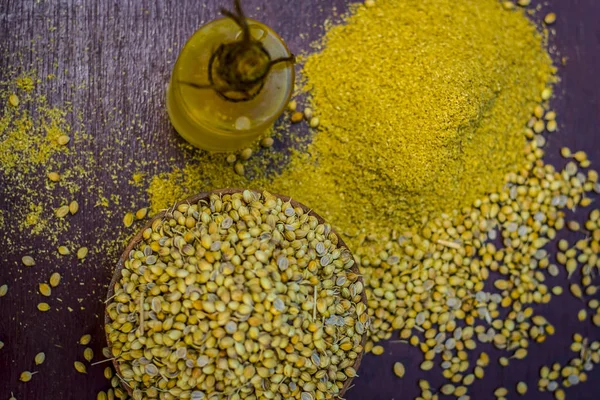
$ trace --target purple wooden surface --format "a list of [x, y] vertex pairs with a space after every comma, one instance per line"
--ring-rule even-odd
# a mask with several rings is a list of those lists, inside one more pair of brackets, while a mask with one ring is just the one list
[[[7, 69], [22, 63], [35, 65], [40, 76], [55, 72], [58, 78], [44, 85], [53, 103], [71, 100], [99, 146], [120, 136], [124, 143], [120, 150], [102, 154], [94, 147], [99, 163], [125, 164], [133, 154], [151, 160], [164, 151], [177, 158], [176, 137], [169, 124], [164, 105], [164, 90], [178, 51], [198, 26], [216, 16], [216, 9], [225, 3], [217, 0], [153, 1], [1, 0], [0, 5], [0, 80], [4, 80]], [[10, 294], [0, 300], [0, 339], [7, 345], [0, 352], [0, 399], [8, 398], [12, 390], [18, 399], [93, 399], [98, 391], [108, 387], [102, 375], [103, 367], [90, 368], [88, 376], [77, 375], [72, 366], [75, 359], [81, 359], [82, 348], [74, 344], [83, 333], [91, 333], [96, 338], [92, 346], [98, 356], [102, 346], [102, 302], [115, 260], [93, 259], [98, 268], [79, 269], [77, 273], [69, 272], [61, 298], [72, 305], [79, 298], [85, 298], [85, 308], [71, 313], [65, 310], [40, 315], [34, 308], [38, 301], [30, 287], [38, 282], [39, 276], [21, 274], [17, 254], [4, 255], [0, 250], [0, 283], [10, 282]], [[563, 145], [587, 150], [595, 166], [600, 162], [600, 2], [596, 0], [550, 0], [540, 14], [551, 11], [557, 12], [556, 34], [550, 41], [568, 61], [560, 70], [561, 81], [554, 107], [558, 112], [561, 131], [550, 136], [548, 154], [556, 166], [564, 164], [557, 152]], [[567, 294], [541, 309], [557, 328], [557, 334], [542, 345], [533, 345], [526, 360], [513, 362], [503, 370], [494, 360], [483, 381], [477, 381], [470, 389], [471, 399], [491, 399], [494, 387], [505, 386], [511, 391], [509, 397], [515, 397], [514, 386], [518, 380], [525, 380], [530, 388], [526, 398], [550, 399], [552, 395], [536, 391], [539, 366], [557, 361], [566, 362], [571, 356], [568, 346], [575, 331], [595, 339], [600, 339], [600, 330], [578, 322], [575, 315], [582, 305]], [[416, 380], [423, 377], [435, 385], [444, 382], [438, 370], [426, 373], [417, 370], [422, 356], [417, 349], [401, 344], [388, 344], [382, 357], [366, 356], [348, 399], [408, 399], [418, 396]], [[321, 36], [324, 19], [347, 9], [343, 0], [282, 1], [248, 0], [245, 5], [249, 15], [269, 24], [286, 39], [295, 54], [310, 49], [310, 43]], [[600, 399], [600, 367], [590, 374], [588, 382], [567, 390], [568, 399]], [[40, 349], [46, 352], [47, 362], [32, 382], [25, 384], [18, 382], [19, 372], [32, 368], [32, 358]], [[107, 171], [100, 170], [95, 173], [109, 191], [125, 194], [135, 190], [126, 185], [114, 185]], [[90, 227], [105, 223], [94, 215], [93, 206], [83, 208], [80, 218]], [[407, 368], [407, 376], [402, 380], [393, 377], [392, 363], [401, 360]], [[124, 134], [120, 128], [134, 121], [141, 124], [139, 128]], [[56, 265], [55, 270], [66, 272], [77, 265]], [[0, 197], [0, 208], [9, 211], [12, 205]], [[499, 355], [488, 346], [479, 347], [493, 355]], [[150, 165], [146, 171], [153, 175], [159, 168]], [[150, 147], [139, 146], [139, 139], [154, 145]], [[83, 237], [93, 238], [93, 229], [89, 229]], [[84, 90], [73, 87], [73, 83], [86, 85]], [[0, 236], [0, 249], [4, 248], [5, 238]], [[564, 283], [564, 276], [550, 281]]]

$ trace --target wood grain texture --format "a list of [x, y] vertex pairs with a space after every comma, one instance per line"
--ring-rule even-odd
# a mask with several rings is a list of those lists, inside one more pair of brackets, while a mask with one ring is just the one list
[[[57, 77], [44, 85], [50, 101], [58, 105], [71, 100], [87, 132], [94, 136], [90, 146], [100, 167], [93, 173], [108, 193], [138, 196], [135, 188], [115, 181], [105, 164], [127, 172], [131, 156], [151, 160], [166, 153], [173, 158], [172, 165], [147, 165], [145, 173], [155, 174], [181, 162], [178, 137], [171, 127], [165, 109], [165, 88], [178, 53], [188, 37], [203, 23], [215, 18], [224, 1], [212, 0], [103, 0], [1, 0], [0, 8], [0, 80], [4, 80], [9, 69], [18, 65], [33, 66], [41, 77], [53, 73]], [[8, 398], [13, 391], [18, 400], [59, 399], [93, 399], [98, 391], [109, 387], [102, 375], [104, 366], [92, 367], [86, 377], [75, 372], [72, 362], [82, 359], [83, 347], [75, 343], [84, 332], [94, 335], [92, 346], [98, 357], [104, 344], [102, 324], [104, 297], [116, 259], [91, 258], [92, 265], [81, 267], [75, 262], [39, 266], [47, 271], [58, 270], [66, 277], [60, 296], [65, 304], [75, 305], [74, 313], [64, 309], [40, 315], [34, 307], [39, 300], [33, 288], [39, 281], [39, 276], [22, 272], [18, 256], [0, 254], [0, 282], [10, 282], [10, 294], [0, 300], [0, 338], [6, 345], [0, 352], [0, 399]], [[561, 80], [553, 106], [559, 114], [560, 132], [550, 136], [548, 151], [550, 160], [558, 167], [564, 164], [556, 152], [562, 145], [587, 150], [596, 167], [600, 161], [600, 22], [600, 3], [596, 0], [550, 0], [539, 15], [551, 10], [557, 13], [556, 35], [551, 37], [551, 44], [568, 62], [559, 68]], [[567, 361], [571, 356], [568, 347], [572, 333], [577, 331], [588, 337], [600, 339], [600, 329], [578, 323], [575, 314], [583, 305], [565, 294], [539, 310], [557, 326], [557, 334], [542, 345], [533, 345], [528, 358], [503, 369], [495, 364], [486, 370], [486, 379], [476, 382], [469, 391], [472, 399], [491, 399], [493, 387], [506, 386], [514, 398], [516, 381], [525, 380], [530, 388], [526, 398], [549, 399], [553, 397], [536, 391], [539, 365]], [[355, 387], [346, 395], [349, 400], [395, 400], [413, 398], [418, 395], [416, 378], [426, 378], [436, 387], [443, 382], [438, 369], [425, 374], [417, 369], [422, 358], [419, 350], [402, 344], [388, 344], [384, 356], [364, 358]], [[294, 54], [310, 50], [310, 43], [322, 36], [324, 20], [345, 10], [348, 2], [341, 0], [246, 0], [248, 15], [270, 25], [285, 38]], [[569, 399], [591, 400], [600, 398], [600, 368], [595, 368], [586, 383], [566, 391]], [[77, 222], [88, 227], [83, 233], [83, 240], [94, 240], [95, 228], [107, 223], [94, 213], [93, 204], [83, 204]], [[24, 384], [17, 380], [21, 371], [33, 369], [33, 357], [39, 351], [46, 351], [46, 362], [31, 382]], [[392, 364], [399, 360], [406, 366], [407, 374], [402, 381], [393, 375]], [[0, 196], [0, 208], [9, 213], [14, 205]], [[102, 151], [106, 143], [121, 143], [110, 151]], [[7, 237], [1, 236], [0, 249], [6, 248]], [[494, 356], [499, 354], [486, 345], [485, 350]], [[120, 219], [116, 218], [111, 224], [119, 227]]]

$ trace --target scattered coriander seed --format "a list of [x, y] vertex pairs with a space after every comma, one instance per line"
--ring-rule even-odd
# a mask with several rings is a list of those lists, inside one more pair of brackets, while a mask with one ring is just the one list
[[480, 353], [479, 357], [476, 362], [477, 365], [483, 367], [485, 367], [489, 365], [489, 361], [490, 361], [488, 354], [485, 352], [481, 352], [483, 353]]
[[525, 348], [521, 348], [517, 350], [516, 350], [512, 357], [510, 358], [523, 359], [526, 357], [528, 352], [527, 351]]
[[314, 117], [310, 119], [310, 121], [309, 126], [314, 129], [318, 128], [318, 127], [320, 124], [320, 119], [318, 117]]
[[69, 213], [70, 211], [71, 215], [75, 215], [78, 211], [79, 209], [79, 205], [77, 201], [72, 201], [69, 205]]
[[91, 348], [87, 347], [84, 351], [83, 354], [84, 358], [89, 362], [91, 362], [93, 358], [94, 354], [93, 350]]
[[240, 158], [245, 161], [250, 159], [253, 153], [253, 151], [251, 148], [247, 148], [243, 150], [242, 150], [240, 154]]
[[4, 344], [1, 340], [0, 343], [0, 351], [4, 346]]
[[266, 137], [261, 140], [261, 147], [266, 148], [270, 148], [272, 147], [274, 143], [274, 139], [271, 137]]
[[587, 160], [587, 155], [585, 151], [579, 151], [574, 154], [573, 153], [573, 158], [577, 161], [579, 162], [583, 162]]
[[234, 154], [229, 154], [226, 159], [227, 163], [232, 164], [236, 163], [237, 159], [237, 156]]
[[63, 146], [69, 143], [70, 141], [70, 137], [66, 135], [62, 135], [58, 137], [57, 141], [59, 145]]
[[25, 266], [30, 267], [35, 265], [35, 261], [34, 261], [33, 257], [29, 256], [23, 256], [22, 258], [22, 262]]
[[147, 217], [148, 211], [148, 207], [144, 207], [140, 209], [135, 213], [136, 220], [142, 220]]
[[581, 322], [585, 321], [587, 318], [587, 311], [584, 309], [582, 309], [578, 312], [577, 317], [580, 322]]
[[494, 392], [495, 397], [504, 397], [508, 394], [508, 390], [507, 389], [503, 387], [498, 387]]
[[557, 122], [554, 120], [550, 120], [547, 124], [546, 128], [548, 132], [555, 132], [557, 129]]
[[432, 369], [434, 365], [432, 361], [431, 360], [427, 360], [423, 362], [420, 365], [421, 370], [426, 371], [428, 371]]
[[565, 397], [565, 393], [563, 389], [558, 389], [554, 392], [554, 396], [556, 400], [565, 400], [566, 396]]
[[552, 94], [552, 88], [545, 88], [542, 92], [541, 96], [543, 100], [548, 100], [551, 98]]
[[61, 275], [57, 272], [55, 272], [50, 276], [49, 281], [49, 283], [51, 287], [57, 287], [59, 284], [61, 279]]
[[54, 182], [58, 182], [60, 179], [60, 174], [56, 172], [49, 172], [47, 176], [50, 181]]
[[304, 109], [304, 118], [308, 121], [310, 121], [312, 119], [313, 115], [313, 110], [310, 108], [308, 107]]
[[88, 345], [91, 341], [91, 335], [89, 334], [85, 334], [80, 338], [79, 343], [81, 345]]
[[539, 119], [543, 117], [545, 112], [545, 110], [543, 106], [539, 104], [535, 106], [534, 111], [533, 113], [535, 117]]
[[17, 400], [16, 397], [15, 398], [13, 392], [11, 392], [11, 398], [10, 396], [9, 400]]
[[87, 247], [82, 247], [78, 249], [77, 254], [77, 258], [80, 260], [82, 260], [86, 258], [89, 252]]
[[77, 361], [73, 363], [76, 371], [83, 374], [87, 374], [87, 369], [85, 365], [81, 362]]
[[46, 356], [45, 358], [45, 353], [41, 352], [37, 354], [36, 355], [34, 359], [36, 365], [40, 365], [43, 363], [44, 363]]
[[68, 255], [70, 254], [70, 250], [65, 246], [59, 246], [57, 250], [60, 255]]
[[526, 7], [530, 5], [531, 4], [531, 0], [518, 0], [517, 4], [522, 7]]
[[23, 382], [29, 382], [32, 378], [32, 376], [39, 372], [38, 371], [32, 372], [27, 371], [23, 371], [20, 375], [20, 376], [19, 380]]
[[134, 214], [130, 212], [126, 213], [123, 219], [123, 222], [124, 226], [128, 228], [131, 227], [134, 221]]
[[304, 114], [301, 112], [300, 112], [297, 111], [292, 114], [290, 119], [292, 123], [296, 124], [297, 123], [301, 122], [304, 118]]
[[245, 174], [245, 168], [243, 164], [239, 162], [237, 162], [234, 167], [235, 173], [241, 176], [244, 176]]
[[533, 128], [534, 132], [538, 133], [538, 134], [543, 132], [545, 129], [545, 124], [543, 120], [540, 120], [536, 121]]
[[380, 345], [373, 347], [374, 348], [370, 351], [375, 355], [380, 355], [384, 353], [384, 349], [383, 346], [378, 346]]
[[288, 110], [292, 112], [296, 111], [297, 107], [297, 101], [295, 100], [293, 100], [288, 103]]
[[445, 384], [440, 388], [440, 392], [447, 396], [449, 395], [453, 395], [456, 389], [454, 385], [450, 384]]
[[7, 294], [8, 290], [8, 285], [6, 284], [4, 284], [0, 286], [0, 297], [4, 297]]
[[575, 232], [579, 231], [581, 227], [580, 228], [580, 224], [576, 221], [569, 221], [567, 224], [568, 229]]
[[563, 288], [560, 286], [556, 286], [552, 288], [552, 292], [553, 294], [558, 296], [562, 294], [563, 292]]
[[545, 24], [550, 25], [554, 24], [556, 22], [556, 18], [557, 18], [555, 13], [548, 13], [544, 18], [544, 20]]
[[37, 305], [38, 310], [44, 312], [46, 312], [50, 310], [50, 308], [49, 304], [45, 303], [42, 302]]
[[44, 283], [40, 283], [39, 286], [39, 291], [42, 295], [47, 297], [51, 296], [51, 288], [48, 284]]
[[97, 395], [96, 400], [107, 400], [108, 398], [106, 392], [102, 391], [101, 391], [97, 393]]
[[397, 377], [402, 378], [404, 377], [405, 373], [405, 368], [403, 364], [399, 362], [396, 362], [393, 367], [394, 373]]
[[106, 367], [104, 370], [104, 377], [108, 380], [112, 379], [113, 375], [113, 369], [110, 367]]
[[502, 5], [505, 10], [514, 10], [515, 8], [515, 4], [510, 1], [504, 1], [503, 0]]
[[582, 291], [579, 285], [575, 283], [574, 283], [570, 285], [570, 290], [573, 296], [579, 299], [582, 299]]
[[509, 364], [509, 359], [506, 357], [500, 357], [499, 360], [499, 364], [504, 367], [508, 366]]
[[55, 214], [58, 218], [62, 218], [66, 217], [69, 213], [69, 206], [67, 205], [63, 205], [65, 206], [62, 206], [57, 209], [56, 208]]
[[8, 99], [9, 100], [9, 104], [14, 107], [18, 107], [20, 102], [20, 101], [17, 95], [15, 94], [11, 94]]
[[569, 148], [565, 147], [564, 147], [562, 148], [561, 149], [561, 156], [565, 158], [571, 158], [572, 156], [572, 154]]
[[526, 383], [521, 381], [522, 382], [518, 382], [516, 386], [517, 393], [518, 393], [521, 395], [525, 395], [527, 392], [528, 388]]

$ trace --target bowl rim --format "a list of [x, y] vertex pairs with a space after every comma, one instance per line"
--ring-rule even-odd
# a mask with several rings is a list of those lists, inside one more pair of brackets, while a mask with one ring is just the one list
[[[136, 234], [129, 242], [118, 261], [108, 288], [107, 296], [105, 302], [104, 323], [103, 327], [108, 348], [112, 349], [111, 342], [105, 327], [112, 321], [107, 311], [106, 311], [114, 296], [114, 286], [121, 277], [121, 273], [123, 269], [131, 251], [143, 240], [143, 233], [146, 229], [151, 228], [154, 221], [165, 216], [168, 210], [164, 210], [151, 218]], [[227, 188], [198, 193], [176, 203], [169, 209], [175, 209], [182, 204], [194, 204], [207, 199], [214, 194], [221, 196], [242, 193], [246, 190], [262, 195], [264, 191], [253, 189]], [[327, 223], [324, 219], [310, 208], [288, 196], [276, 194], [269, 192], [273, 196], [279, 198], [285, 202], [290, 202], [294, 208], [299, 207], [306, 213], [317, 218], [320, 224]], [[357, 373], [364, 355], [364, 350], [368, 334], [366, 328], [359, 343], [363, 349], [358, 355], [352, 367]], [[341, 398], [349, 389], [356, 375], [346, 380], [336, 397]], [[332, 227], [330, 232], [335, 234], [338, 238], [337, 248], [344, 248], [352, 254], [353, 254], [340, 236]], [[358, 275], [357, 282], [361, 282], [364, 287], [364, 279], [358, 268], [356, 261], [350, 270]], [[124, 389], [132, 396], [133, 390], [129, 385], [125, 385], [123, 380], [120, 378], [120, 385]], [[113, 358], [112, 363], [118, 376], [122, 375], [116, 358]], [[367, 300], [365, 290], [363, 289], [361, 298], [361, 302], [367, 306]]]

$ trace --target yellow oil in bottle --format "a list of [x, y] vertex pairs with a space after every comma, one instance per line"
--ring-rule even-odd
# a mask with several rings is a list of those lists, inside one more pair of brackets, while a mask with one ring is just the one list
[[[223, 18], [211, 22], [198, 30], [188, 41], [180, 54], [175, 66], [167, 93], [167, 108], [172, 124], [180, 135], [195, 147], [215, 152], [223, 152], [234, 151], [248, 146], [259, 136], [271, 127], [275, 121], [283, 112], [293, 92], [295, 76], [293, 64], [285, 62], [273, 65], [267, 76], [261, 89], [256, 97], [246, 101], [232, 102], [210, 87], [201, 89], [189, 85], [184, 82], [191, 82], [201, 85], [208, 85], [211, 57], [222, 44], [234, 42], [243, 35], [242, 28], [231, 18]], [[270, 28], [259, 22], [247, 18], [251, 36], [255, 40], [260, 41], [272, 60], [290, 57], [290, 53], [282, 39]]]

